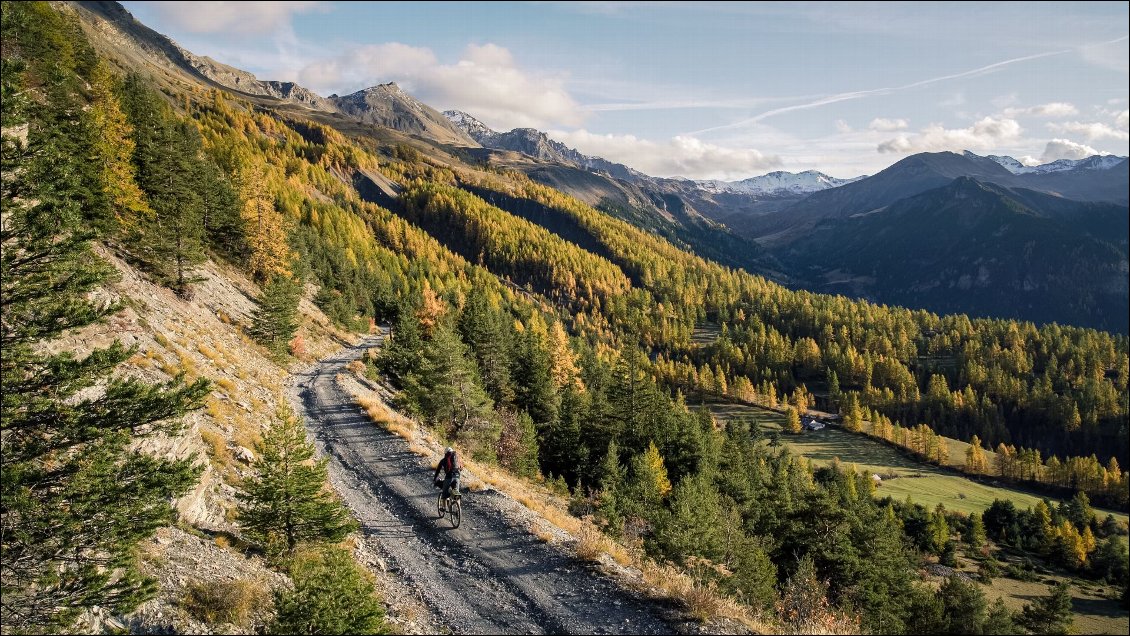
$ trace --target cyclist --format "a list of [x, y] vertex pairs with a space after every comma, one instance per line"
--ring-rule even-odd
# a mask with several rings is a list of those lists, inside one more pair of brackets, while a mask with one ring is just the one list
[[445, 454], [437, 466], [433, 478], [436, 487], [440, 487], [441, 483], [438, 477], [440, 470], [444, 470], [445, 474], [442, 484], [443, 492], [443, 497], [446, 501], [453, 486], [456, 493], [458, 492], [459, 482], [459, 476], [463, 466], [461, 459], [452, 447], [445, 448]]

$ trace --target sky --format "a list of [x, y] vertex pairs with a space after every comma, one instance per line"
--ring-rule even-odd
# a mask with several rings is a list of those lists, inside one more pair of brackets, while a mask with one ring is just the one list
[[616, 161], [656, 176], [735, 180], [774, 171], [818, 170], [840, 178], [874, 173], [911, 154], [948, 150], [1012, 156], [1028, 164], [1100, 154], [1130, 155], [1127, 108], [1130, 95], [1130, 2], [827, 3], [531, 2], [518, 3], [304, 2], [122, 2], [137, 18], [194, 53], [255, 73], [260, 79], [294, 81], [323, 95], [346, 94], [390, 80], [434, 108], [463, 110], [497, 130], [531, 126], [582, 152]]

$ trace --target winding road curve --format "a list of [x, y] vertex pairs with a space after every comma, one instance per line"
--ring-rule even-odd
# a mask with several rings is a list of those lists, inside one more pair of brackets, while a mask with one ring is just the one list
[[463, 523], [457, 530], [435, 514], [435, 492], [430, 483], [432, 469], [410, 450], [406, 442], [374, 424], [334, 379], [346, 364], [383, 339], [378, 335], [346, 348], [294, 377], [292, 397], [322, 455], [328, 457], [331, 484], [356, 515], [367, 543], [374, 544], [398, 579], [428, 606], [438, 627], [454, 633], [508, 633], [655, 634], [685, 631], [687, 626], [668, 605], [636, 597], [558, 548], [543, 543], [512, 519], [513, 503], [502, 494], [489, 490], [465, 494]]

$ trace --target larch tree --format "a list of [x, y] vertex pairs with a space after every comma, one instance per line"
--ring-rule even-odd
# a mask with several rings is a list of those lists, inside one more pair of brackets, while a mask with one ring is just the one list
[[795, 408], [791, 406], [786, 409], [784, 428], [784, 431], [791, 434], [799, 434], [801, 431], [801, 423], [799, 414]]
[[965, 471], [971, 474], [982, 474], [986, 472], [988, 467], [983, 448], [981, 446], [981, 439], [975, 434], [970, 441], [970, 445], [966, 452]]
[[99, 60], [93, 68], [91, 82], [91, 103], [89, 113], [97, 136], [94, 143], [94, 148], [112, 210], [120, 227], [127, 229], [136, 227], [142, 219], [152, 214], [145, 196], [137, 184], [133, 155], [135, 148], [132, 128], [122, 108], [116, 93], [118, 81], [105, 61]]
[[274, 197], [267, 186], [266, 165], [256, 160], [249, 160], [239, 170], [238, 179], [241, 195], [244, 201], [242, 213], [248, 249], [248, 267], [254, 279], [260, 282], [264, 282], [276, 276], [287, 276], [292, 259], [287, 240], [287, 229], [285, 221], [276, 208]]

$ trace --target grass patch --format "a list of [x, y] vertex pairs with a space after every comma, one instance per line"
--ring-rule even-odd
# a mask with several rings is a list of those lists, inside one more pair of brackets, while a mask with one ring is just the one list
[[233, 581], [215, 581], [190, 583], [181, 602], [182, 607], [194, 618], [210, 625], [231, 624], [245, 628], [251, 627], [255, 616], [273, 605], [271, 590], [263, 582], [242, 579]]
[[539, 521], [535, 521], [530, 524], [529, 530], [538, 540], [544, 543], [550, 544], [554, 543], [556, 535], [543, 523]]
[[197, 351], [215, 365], [222, 367], [223, 366], [219, 361], [220, 355], [216, 350], [200, 342], [197, 346]]
[[224, 466], [228, 463], [228, 457], [226, 440], [221, 434], [215, 431], [206, 429], [200, 431], [201, 438], [205, 445], [206, 451], [214, 463]]
[[220, 401], [212, 397], [209, 397], [206, 402], [206, 412], [211, 419], [218, 424], [224, 419], [224, 408], [221, 404]]
[[[849, 433], [833, 426], [820, 431], [795, 435], [781, 434], [781, 441], [797, 454], [805, 457], [818, 466], [831, 465], [837, 458], [845, 466], [854, 464], [864, 474], [878, 474], [884, 479], [876, 490], [876, 497], [888, 496], [900, 501], [907, 498], [930, 509], [941, 503], [948, 510], [969, 513], [985, 511], [995, 499], [1010, 500], [1020, 508], [1034, 507], [1044, 496], [1008, 486], [978, 482], [943, 468], [914, 460], [891, 447], [866, 435]], [[722, 421], [737, 418], [758, 419], [766, 434], [783, 431], [784, 415], [771, 410], [752, 406], [727, 403], [707, 404], [715, 417]], [[951, 440], [950, 463], [964, 463], [964, 450], [969, 445]], [[1126, 514], [1096, 509], [1101, 518], [1110, 512], [1119, 520], [1125, 522], [1128, 518]]]

